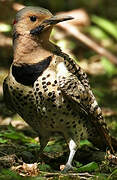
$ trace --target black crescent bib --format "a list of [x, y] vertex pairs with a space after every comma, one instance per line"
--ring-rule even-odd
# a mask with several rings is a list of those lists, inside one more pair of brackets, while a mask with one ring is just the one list
[[14, 77], [17, 82], [22, 84], [25, 85], [29, 86], [34, 84], [34, 83], [37, 79], [44, 71], [49, 65], [52, 59], [52, 56], [50, 56], [40, 62], [35, 64], [30, 65], [26, 64], [25, 64], [21, 66], [17, 66], [13, 65], [12, 68], [12, 73]]

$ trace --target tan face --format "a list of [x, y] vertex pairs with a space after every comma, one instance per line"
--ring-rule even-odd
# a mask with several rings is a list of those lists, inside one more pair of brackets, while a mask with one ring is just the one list
[[30, 31], [35, 28], [39, 26], [43, 21], [50, 18], [52, 16], [48, 14], [35, 13], [31, 12], [27, 12], [23, 14], [14, 25], [14, 27], [19, 34], [30, 34]]
[[38, 35], [44, 30], [50, 28], [48, 29], [52, 29], [53, 25], [54, 25], [60, 22], [73, 19], [72, 17], [62, 15], [58, 15], [54, 16], [46, 9], [39, 7], [30, 7], [30, 6], [22, 9], [18, 12], [16, 16], [16, 20], [14, 26], [14, 32], [16, 32], [21, 35], [25, 35], [29, 34], [34, 35]]

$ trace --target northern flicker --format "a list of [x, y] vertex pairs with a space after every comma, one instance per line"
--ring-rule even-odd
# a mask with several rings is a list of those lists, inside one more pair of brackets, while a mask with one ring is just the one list
[[79, 147], [80, 139], [88, 139], [97, 147], [101, 149], [106, 149], [107, 146], [113, 151], [113, 147], [111, 142], [111, 138], [103, 118], [101, 110], [92, 92], [85, 72], [66, 54], [62, 52], [60, 48], [49, 41], [50, 34], [54, 25], [60, 22], [73, 19], [72, 17], [59, 15], [53, 15], [46, 9], [39, 7], [25, 7], [17, 13], [13, 29], [13, 40], [14, 58], [8, 75], [3, 84], [4, 98], [8, 107], [13, 111], [17, 112], [39, 135], [41, 148], [40, 149], [41, 153], [47, 144], [51, 136], [54, 136], [54, 133], [58, 132], [63, 135], [70, 149], [70, 153], [64, 171], [66, 171], [72, 168], [72, 161], [76, 151]]

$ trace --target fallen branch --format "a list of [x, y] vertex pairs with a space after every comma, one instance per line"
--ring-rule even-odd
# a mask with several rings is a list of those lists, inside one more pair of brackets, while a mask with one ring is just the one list
[[117, 65], [117, 59], [113, 54], [103, 47], [99, 45], [94, 41], [78, 30], [76, 26], [75, 28], [75, 26], [70, 24], [71, 23], [59, 23], [61, 24], [57, 25], [69, 33], [77, 39], [79, 40], [89, 47], [102, 56], [103, 56], [107, 57], [110, 61], [116, 65]]

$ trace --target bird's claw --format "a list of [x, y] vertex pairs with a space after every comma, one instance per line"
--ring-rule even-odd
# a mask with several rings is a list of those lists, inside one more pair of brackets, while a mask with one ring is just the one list
[[77, 169], [70, 164], [66, 164], [64, 168], [64, 169], [61, 170], [61, 173], [66, 173], [71, 170], [72, 171], [76, 170]]

